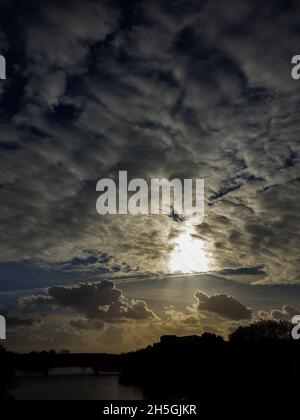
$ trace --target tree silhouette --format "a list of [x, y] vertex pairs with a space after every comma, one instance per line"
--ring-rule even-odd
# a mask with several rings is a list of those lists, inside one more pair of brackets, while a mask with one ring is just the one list
[[281, 321], [267, 320], [262, 320], [247, 326], [241, 326], [236, 329], [229, 337], [230, 342], [234, 343], [253, 342], [262, 342], [277, 341], [281, 340], [288, 341], [292, 340], [291, 333], [293, 326], [290, 322], [282, 320]]

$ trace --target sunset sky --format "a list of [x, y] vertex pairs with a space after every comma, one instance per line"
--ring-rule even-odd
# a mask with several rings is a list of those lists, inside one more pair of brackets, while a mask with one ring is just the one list
[[[146, 346], [165, 334], [200, 334], [207, 330], [226, 336], [235, 328], [260, 318], [289, 319], [300, 311], [300, 211], [299, 188], [300, 184], [299, 141], [300, 82], [291, 78], [291, 58], [300, 52], [300, 4], [296, 1], [227, 0], [224, 8], [209, 0], [80, 0], [64, 1], [6, 0], [0, 6], [0, 53], [7, 59], [7, 80], [0, 80], [0, 239], [0, 313], [7, 316], [9, 330], [5, 346], [16, 351], [49, 349], [98, 352], [121, 352]], [[96, 211], [96, 184], [100, 178], [116, 178], [124, 169], [130, 178], [205, 179], [205, 218], [202, 224], [193, 227], [188, 220], [176, 220], [165, 215], [99, 215]]]

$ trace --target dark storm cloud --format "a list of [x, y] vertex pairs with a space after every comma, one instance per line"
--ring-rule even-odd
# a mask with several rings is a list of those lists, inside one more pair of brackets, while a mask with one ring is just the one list
[[71, 287], [52, 287], [47, 290], [47, 295], [33, 296], [28, 296], [20, 299], [19, 302], [21, 308], [33, 310], [44, 310], [48, 307], [57, 307], [70, 308], [92, 320], [106, 320], [111, 321], [131, 319], [132, 320], [138, 320], [153, 319], [157, 318], [153, 311], [149, 308], [145, 302], [138, 300], [130, 300], [125, 297], [121, 290], [117, 289], [112, 281], [102, 281], [101, 283], [93, 284], [89, 283]]
[[[72, 2], [49, 1], [20, 3], [14, 14], [14, 36], [3, 37], [7, 51], [13, 51], [14, 79], [3, 85], [5, 101], [1, 101], [0, 214], [1, 238], [0, 258], [3, 262], [29, 260], [50, 263], [61, 263], [85, 258], [88, 250], [113, 256], [120, 271], [166, 271], [172, 245], [170, 240], [178, 235], [180, 228], [165, 218], [98, 217], [95, 211], [95, 184], [100, 177], [115, 177], [119, 169], [128, 170], [131, 177], [202, 177], [206, 179], [206, 221], [196, 231], [210, 245], [217, 269], [264, 266], [265, 282], [298, 282], [300, 232], [299, 172], [299, 87], [290, 77], [290, 60], [300, 46], [297, 28], [300, 10], [297, 2], [270, 2], [229, 0], [223, 8], [212, 1], [156, 1], [118, 2], [76, 0]], [[109, 262], [103, 261], [96, 269], [111, 270]]]
[[252, 310], [235, 298], [224, 294], [208, 296], [208, 295], [200, 291], [195, 294], [197, 301], [197, 306], [199, 311], [206, 311], [214, 313], [222, 317], [237, 321], [239, 320], [252, 319]]

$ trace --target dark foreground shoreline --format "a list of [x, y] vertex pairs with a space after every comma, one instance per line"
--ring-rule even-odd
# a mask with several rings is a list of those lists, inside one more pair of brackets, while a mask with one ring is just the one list
[[102, 354], [79, 354], [48, 352], [21, 354], [15, 354], [4, 350], [0, 351], [1, 387], [0, 394], [2, 399], [9, 399], [9, 389], [16, 384], [16, 370], [37, 374], [46, 378], [53, 368], [69, 368], [74, 367], [87, 368], [91, 377], [98, 377], [105, 372], [119, 372], [120, 400], [126, 387], [134, 387], [140, 390], [146, 398], [169, 399], [188, 399], [208, 401], [212, 396], [225, 398], [235, 396], [241, 398], [254, 394], [258, 397], [269, 395], [290, 399], [294, 390], [298, 389], [300, 377], [297, 364], [300, 353], [300, 342], [291, 338], [291, 323], [283, 321], [262, 321], [247, 327], [241, 327], [232, 333], [228, 341], [214, 334], [206, 333], [201, 336], [178, 337], [174, 336], [163, 336], [159, 342], [138, 351], [120, 355]]

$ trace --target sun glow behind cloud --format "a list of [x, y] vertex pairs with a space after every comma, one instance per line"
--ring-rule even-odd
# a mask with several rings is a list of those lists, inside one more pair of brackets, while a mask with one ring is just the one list
[[197, 239], [193, 237], [190, 233], [184, 232], [177, 238], [175, 244], [175, 248], [171, 255], [170, 260], [170, 270], [173, 272], [191, 273], [194, 272], [208, 272], [210, 268], [209, 257], [205, 249], [205, 243], [201, 239]]

